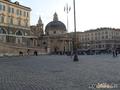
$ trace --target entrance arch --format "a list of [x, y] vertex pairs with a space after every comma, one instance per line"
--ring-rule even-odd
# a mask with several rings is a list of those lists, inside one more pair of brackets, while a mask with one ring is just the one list
[[16, 31], [15, 35], [16, 33], [16, 43], [18, 44], [22, 44], [23, 39], [22, 41], [23, 32], [19, 30], [17, 31]]
[[2, 28], [0, 28], [0, 34], [6, 34], [6, 31]]
[[18, 31], [14, 34], [21, 36], [23, 35], [23, 32], [19, 30], [20, 31]]

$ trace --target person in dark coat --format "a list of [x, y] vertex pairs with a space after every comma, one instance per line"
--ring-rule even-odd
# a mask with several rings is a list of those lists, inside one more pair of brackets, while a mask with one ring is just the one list
[[112, 53], [113, 53], [113, 57], [115, 57], [115, 50], [113, 50]]
[[27, 53], [29, 56], [30, 49], [29, 50], [28, 48]]
[[38, 53], [35, 49], [34, 54], [36, 56], [38, 56]]
[[19, 51], [19, 56], [23, 56], [23, 52], [21, 51]]
[[117, 56], [118, 52], [117, 54], [117, 50], [115, 50], [115, 56]]

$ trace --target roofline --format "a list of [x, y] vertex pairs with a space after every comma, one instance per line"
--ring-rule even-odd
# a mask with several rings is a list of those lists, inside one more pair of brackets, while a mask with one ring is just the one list
[[28, 10], [30, 11], [33, 10], [29, 7], [24, 6], [20, 4], [17, 4], [14, 2], [2, 0], [0, 0], [0, 2], [6, 2], [4, 3], [15, 5], [17, 7], [23, 8]]
[[96, 31], [109, 30], [120, 30], [120, 29], [116, 28], [112, 28], [102, 27], [101, 28], [91, 29], [83, 32], [92, 32]]

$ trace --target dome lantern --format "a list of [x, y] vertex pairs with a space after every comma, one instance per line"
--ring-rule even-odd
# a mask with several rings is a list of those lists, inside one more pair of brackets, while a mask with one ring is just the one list
[[58, 16], [56, 12], [55, 12], [54, 16], [53, 21], [58, 21]]

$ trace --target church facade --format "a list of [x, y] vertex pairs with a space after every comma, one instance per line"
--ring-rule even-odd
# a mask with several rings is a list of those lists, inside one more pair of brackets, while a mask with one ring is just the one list
[[53, 21], [49, 22], [46, 26], [45, 29], [45, 33], [43, 29], [43, 24], [41, 18], [39, 18], [38, 23], [36, 26], [31, 26], [31, 28], [33, 35], [37, 36], [38, 38], [37, 44], [39, 47], [40, 48], [44, 49], [46, 53], [59, 54], [64, 54], [71, 51], [72, 49], [72, 39], [70, 38], [68, 33], [67, 32], [66, 27], [64, 23], [58, 20], [58, 16], [56, 12], [53, 17]]

